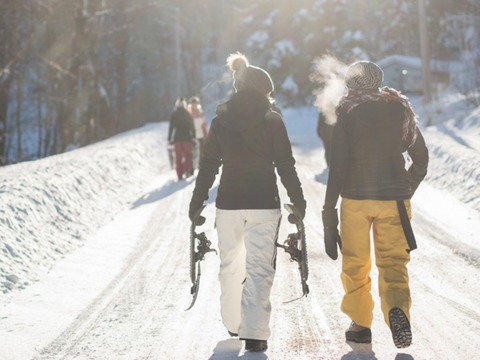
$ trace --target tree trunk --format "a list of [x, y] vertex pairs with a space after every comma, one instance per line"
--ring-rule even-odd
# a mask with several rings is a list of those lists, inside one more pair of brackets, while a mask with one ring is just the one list
[[22, 83], [20, 79], [17, 79], [16, 84], [16, 102], [15, 123], [16, 127], [17, 145], [17, 162], [21, 162], [23, 160], [22, 145], [22, 127], [21, 122], [22, 100]]
[[[43, 126], [42, 105], [42, 91], [40, 91], [40, 86], [37, 81], [38, 93], [36, 98], [37, 112], [37, 124], [38, 128], [37, 131], [38, 135], [37, 152], [36, 157], [41, 159], [42, 155], [41, 150], [42, 150], [43, 134]], [[37, 71], [38, 75], [40, 73], [39, 68], [39, 66], [37, 66]]]
[[0, 3], [0, 22], [2, 25], [2, 31], [0, 31], [0, 166], [5, 165], [7, 162], [6, 156], [7, 150], [6, 143], [7, 145], [8, 117], [8, 110], [10, 93], [10, 89], [13, 79], [13, 69], [16, 61], [13, 43], [16, 13], [16, 2], [12, 4]]
[[[117, 114], [117, 120], [118, 122], [116, 132], [128, 129], [126, 115], [126, 96], [127, 92], [126, 85], [126, 65], [127, 61], [126, 56], [128, 40], [128, 33], [125, 25], [121, 30], [118, 30], [116, 37], [116, 50], [117, 54], [115, 63], [116, 73], [117, 98], [116, 102]], [[124, 19], [125, 15], [124, 13], [120, 17]]]
[[47, 156], [51, 155], [50, 149], [51, 137], [53, 132], [52, 121], [53, 114], [52, 111], [53, 106], [51, 105], [49, 101], [46, 101], [46, 106], [45, 127], [45, 138], [43, 144], [43, 155], [41, 156]]
[[7, 125], [7, 116], [8, 112], [9, 96], [10, 88], [12, 81], [13, 77], [9, 75], [5, 75], [6, 79], [0, 82], [0, 166], [4, 166], [7, 162], [6, 155], [7, 150], [6, 147]]
[[80, 73], [80, 68], [84, 59], [84, 51], [83, 46], [87, 18], [84, 15], [83, 9], [84, 4], [83, 0], [76, 0], [74, 7], [75, 14], [74, 19], [74, 32], [72, 42], [70, 60], [70, 65], [68, 69], [68, 73], [65, 79], [65, 90], [66, 98], [65, 105], [61, 111], [62, 116], [58, 118], [62, 122], [61, 129], [61, 146], [63, 151], [70, 145], [74, 143], [75, 138], [78, 104], [78, 77]]

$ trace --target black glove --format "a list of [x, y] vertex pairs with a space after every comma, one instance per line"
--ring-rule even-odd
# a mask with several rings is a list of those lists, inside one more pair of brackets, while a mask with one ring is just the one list
[[336, 260], [338, 256], [337, 243], [341, 250], [342, 246], [341, 239], [339, 235], [338, 228], [339, 221], [338, 218], [338, 214], [336, 209], [322, 210], [322, 217], [324, 228], [324, 238], [325, 250], [327, 254], [331, 259]]
[[426, 173], [422, 175], [418, 175], [415, 171], [415, 166], [411, 165], [407, 172], [411, 190], [411, 193], [412, 197], [419, 185], [425, 177]]
[[[297, 201], [293, 202], [293, 204], [300, 214], [300, 220], [303, 220], [305, 216], [306, 208], [306, 201], [304, 200], [300, 200], [302, 201]], [[288, 219], [287, 217], [288, 221], [292, 224], [296, 224], [295, 217], [293, 214], [289, 214]]]
[[[199, 201], [193, 198], [192, 199], [189, 206], [189, 217], [192, 222], [195, 214], [200, 207], [203, 206], [203, 201]], [[205, 221], [205, 217], [201, 216], [197, 219], [197, 221], [195, 225], [198, 226], [202, 225]]]

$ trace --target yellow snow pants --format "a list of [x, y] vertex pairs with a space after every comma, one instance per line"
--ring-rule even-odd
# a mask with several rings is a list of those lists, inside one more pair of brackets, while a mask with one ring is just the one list
[[[342, 268], [341, 279], [345, 292], [340, 309], [358, 325], [370, 328], [373, 320], [373, 308], [374, 304], [371, 293], [371, 280], [370, 276], [371, 260], [370, 234], [373, 233], [373, 241], [376, 265], [378, 269], [378, 282], [381, 307], [385, 321], [389, 325], [388, 313], [391, 308], [396, 307], [402, 309], [410, 321], [409, 310], [411, 306], [408, 271], [406, 266], [411, 256], [407, 253], [408, 245], [403, 230], [397, 208], [396, 201], [358, 200], [343, 198], [341, 203], [340, 220], [340, 234], [342, 241]], [[406, 200], [405, 203], [409, 217], [411, 217], [410, 201]]]

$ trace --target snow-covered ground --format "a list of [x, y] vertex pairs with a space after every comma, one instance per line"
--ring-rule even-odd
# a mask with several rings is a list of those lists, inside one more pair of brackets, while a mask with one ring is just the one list
[[[343, 332], [349, 321], [339, 310], [342, 292], [339, 261], [333, 262], [324, 254], [321, 213], [325, 190], [326, 170], [322, 145], [316, 136], [316, 110], [312, 108], [285, 109], [284, 116], [293, 144], [299, 172], [308, 202], [306, 219], [310, 272], [310, 296], [292, 303], [283, 303], [297, 296], [301, 291], [296, 267], [279, 251], [276, 277], [272, 294], [272, 336], [266, 354], [245, 353], [239, 340], [228, 337], [219, 317], [218, 257], [210, 253], [202, 264], [202, 281], [197, 303], [190, 311], [184, 311], [190, 301], [187, 211], [194, 180], [177, 182], [168, 162], [166, 147], [167, 123], [152, 124], [88, 147], [42, 160], [0, 168], [0, 290], [0, 359], [293, 359], [476, 359], [480, 353], [480, 292], [478, 285], [480, 272], [480, 110], [464, 112], [452, 105], [437, 116], [451, 121], [423, 129], [431, 158], [429, 174], [413, 199], [413, 224], [419, 247], [412, 255], [410, 268], [414, 341], [412, 347], [398, 352], [376, 305], [372, 345], [345, 344]], [[216, 248], [216, 235], [213, 227], [214, 205], [206, 207], [207, 223], [202, 227]], [[280, 233], [280, 240], [293, 228], [284, 221]], [[377, 274], [374, 268], [371, 276], [375, 284]], [[418, 112], [420, 105], [413, 101]]]

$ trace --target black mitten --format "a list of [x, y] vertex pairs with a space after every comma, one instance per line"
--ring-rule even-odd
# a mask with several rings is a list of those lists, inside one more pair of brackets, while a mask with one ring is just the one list
[[338, 225], [339, 223], [337, 210], [335, 209], [322, 210], [322, 217], [324, 228], [324, 238], [325, 250], [327, 254], [331, 259], [336, 260], [338, 257], [338, 253], [337, 244], [341, 250], [342, 245], [338, 230]]
[[415, 170], [415, 166], [413, 165], [412, 164], [408, 170], [408, 178], [410, 183], [411, 189], [411, 193], [412, 197], [421, 182], [424, 178], [426, 174], [426, 173], [422, 175], [418, 175]]
[[[199, 201], [192, 198], [192, 199], [189, 206], [189, 217], [192, 222], [195, 214], [200, 207], [203, 206], [203, 201]], [[195, 225], [198, 226], [202, 225], [205, 221], [205, 217], [201, 216], [197, 219], [197, 221]]]
[[[306, 208], [306, 201], [304, 200], [300, 200], [302, 201], [297, 201], [293, 202], [293, 204], [298, 211], [299, 211], [301, 219], [299, 220], [303, 220], [305, 216]], [[293, 214], [289, 214], [288, 219], [287, 217], [288, 221], [292, 224], [296, 224], [295, 217]]]

